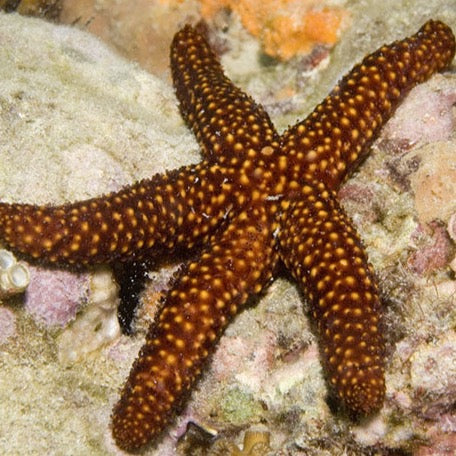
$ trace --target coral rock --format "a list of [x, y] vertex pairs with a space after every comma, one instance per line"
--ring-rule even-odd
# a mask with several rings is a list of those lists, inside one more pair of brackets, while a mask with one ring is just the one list
[[295, 0], [270, 0], [259, 3], [254, 0], [226, 0], [222, 1], [212, 0], [201, 0], [201, 13], [204, 18], [210, 20], [223, 8], [228, 8], [238, 14], [243, 25], [252, 35], [259, 37], [263, 44], [266, 53], [282, 60], [287, 60], [297, 55], [309, 52], [316, 43], [332, 45], [338, 41], [338, 35], [344, 20], [348, 15], [346, 11], [338, 7], [322, 5], [314, 0], [299, 1]]
[[50, 327], [63, 327], [75, 318], [76, 314], [86, 297], [87, 281], [87, 275], [58, 270], [52, 271], [36, 267], [30, 266], [31, 274], [31, 279], [25, 295], [25, 308], [32, 316], [37, 323]]

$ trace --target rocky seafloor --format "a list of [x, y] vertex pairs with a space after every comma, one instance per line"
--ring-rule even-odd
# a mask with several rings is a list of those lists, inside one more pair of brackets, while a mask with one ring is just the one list
[[[306, 302], [285, 274], [278, 278], [256, 305], [239, 315], [221, 339], [217, 351], [187, 405], [158, 445], [148, 448], [144, 454], [248, 454], [237, 449], [249, 429], [269, 438], [254, 454], [294, 455], [379, 454], [447, 455], [456, 452], [456, 277], [456, 131], [455, 126], [456, 76], [453, 69], [414, 89], [384, 128], [368, 159], [340, 191], [340, 198], [359, 229], [377, 273], [385, 306], [385, 329], [387, 340], [387, 396], [381, 413], [361, 423], [353, 423], [330, 402], [319, 359], [318, 343], [307, 316]], [[37, 19], [0, 14], [0, 190], [1, 200], [46, 203], [64, 202], [99, 195], [158, 172], [198, 160], [198, 146], [180, 118], [171, 86], [114, 54], [92, 36], [72, 28], [53, 25]], [[32, 266], [30, 287], [24, 295], [2, 300], [0, 310], [0, 454], [121, 454], [111, 439], [109, 425], [111, 409], [144, 337], [145, 316], [135, 337], [122, 336], [115, 322], [116, 286], [106, 269], [85, 272], [51, 271]], [[222, 56], [229, 73], [260, 100], [281, 128], [301, 117], [330, 90], [332, 84], [360, 58], [383, 43], [413, 33], [428, 17], [442, 18], [456, 31], [456, 8], [445, 2], [386, 2], [375, 8], [368, 1], [351, 4], [352, 23], [338, 45], [314, 68], [297, 61], [273, 65], [255, 59], [250, 72], [245, 69], [246, 56], [258, 51], [233, 17], [228, 24], [229, 50]], [[158, 295], [167, 282], [166, 270], [151, 271], [149, 293]], [[289, 97], [276, 97], [284, 82], [293, 88]], [[196, 424], [183, 439], [188, 423]]]

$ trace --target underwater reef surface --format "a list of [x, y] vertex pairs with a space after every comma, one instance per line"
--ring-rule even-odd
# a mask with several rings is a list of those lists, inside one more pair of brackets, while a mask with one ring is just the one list
[[[176, 443], [190, 421], [218, 433], [219, 445], [241, 444], [246, 430], [261, 423], [270, 436], [271, 454], [365, 454], [371, 450], [383, 455], [393, 450], [437, 455], [440, 448], [455, 448], [456, 417], [453, 408], [456, 397], [456, 290], [455, 271], [456, 205], [455, 198], [456, 142], [454, 106], [456, 99], [456, 77], [453, 72], [437, 76], [412, 91], [375, 143], [370, 157], [340, 191], [340, 198], [359, 229], [380, 280], [386, 311], [387, 365], [387, 395], [384, 408], [370, 420], [356, 425], [330, 408], [316, 341], [306, 314], [306, 306], [296, 288], [284, 277], [275, 282], [256, 306], [242, 313], [229, 327], [189, 403], [158, 447], [150, 448], [146, 454], [204, 454], [200, 440]], [[0, 14], [0, 193], [2, 200], [43, 203], [68, 201], [99, 195], [158, 172], [198, 160], [198, 146], [180, 118], [171, 87], [118, 56], [88, 34], [66, 27], [51, 25], [40, 20]], [[76, 321], [62, 328], [37, 321], [20, 297], [0, 303], [0, 346], [0, 454], [53, 454], [70, 448], [76, 454], [122, 454], [112, 442], [109, 426], [111, 410], [143, 339], [145, 317], [135, 337], [117, 336], [96, 350], [62, 359], [61, 343], [97, 301], [82, 291]], [[251, 64], [258, 73], [239, 72], [237, 78], [264, 103], [278, 126], [294, 122], [323, 97], [335, 81], [359, 59], [382, 43], [411, 34], [429, 17], [441, 18], [456, 30], [456, 12], [440, 1], [431, 7], [417, 1], [413, 10], [396, 1], [399, 10], [391, 14], [391, 1], [373, 10], [367, 2], [357, 2], [352, 12], [354, 24], [316, 72], [300, 72], [298, 63], [265, 69], [256, 61]], [[281, 86], [280, 73], [303, 91], [279, 100], [273, 95]], [[160, 270], [151, 272], [152, 290], [161, 291], [169, 275]], [[238, 66], [228, 51], [223, 57], [229, 73]], [[106, 277], [101, 286], [111, 290], [112, 282]], [[230, 39], [235, 40], [238, 26], [233, 24]], [[53, 309], [44, 302], [43, 314]], [[72, 285], [81, 278], [66, 278]], [[209, 448], [213, 438], [205, 437]]]

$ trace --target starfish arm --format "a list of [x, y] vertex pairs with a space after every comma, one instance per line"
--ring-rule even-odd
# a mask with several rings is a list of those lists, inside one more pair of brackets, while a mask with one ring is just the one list
[[381, 127], [391, 115], [401, 99], [412, 87], [428, 79], [432, 74], [445, 68], [451, 63], [455, 52], [455, 38], [450, 28], [440, 21], [429, 21], [413, 36], [382, 47], [353, 68], [326, 98], [306, 119], [286, 131], [282, 137], [283, 151], [289, 162], [290, 180], [305, 181], [311, 176], [326, 183], [331, 189], [335, 189], [362, 158]]
[[240, 311], [250, 295], [259, 293], [271, 279], [278, 257], [274, 245], [273, 230], [264, 209], [260, 208], [242, 212], [233, 219], [224, 232], [214, 238], [212, 243], [202, 254], [200, 258], [183, 269], [164, 301], [162, 310], [149, 330], [146, 341], [133, 367], [120, 399], [113, 412], [113, 436], [118, 446], [127, 450], [133, 450], [145, 444], [160, 433], [172, 418], [172, 413], [185, 397], [197, 379], [205, 361], [214, 349], [217, 340], [231, 319]]
[[368, 414], [381, 407], [385, 393], [383, 349], [383, 342], [379, 329], [381, 317], [381, 306], [373, 273], [355, 229], [335, 199], [335, 195], [321, 183], [311, 186], [306, 184], [303, 188], [303, 200], [292, 202], [283, 215], [279, 237], [280, 255], [286, 266], [292, 273], [310, 300], [312, 314], [317, 324], [322, 348], [322, 354], [330, 383], [349, 411], [358, 414]]
[[188, 24], [175, 35], [171, 48], [171, 65], [173, 80], [182, 115], [194, 132], [201, 146], [204, 156], [217, 158], [222, 161], [233, 155], [243, 156], [251, 150], [259, 150], [267, 145], [278, 146], [278, 136], [267, 114], [261, 106], [237, 87], [226, 77], [216, 56], [203, 36]]
[[202, 164], [190, 166], [145, 180], [114, 193], [100, 197], [61, 206], [37, 206], [33, 205], [0, 203], [0, 238], [13, 250], [48, 263], [71, 264], [86, 264], [105, 263], [117, 260], [132, 260], [164, 249], [171, 250], [177, 247], [192, 247], [197, 242], [204, 242], [227, 215], [232, 204], [230, 194], [231, 187], [229, 175], [217, 165]]

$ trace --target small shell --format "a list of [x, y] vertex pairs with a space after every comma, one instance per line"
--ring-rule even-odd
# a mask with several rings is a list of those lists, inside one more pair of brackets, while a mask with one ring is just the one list
[[30, 281], [30, 274], [26, 265], [22, 262], [18, 262], [12, 253], [4, 249], [0, 249], [0, 298], [6, 297], [23, 292], [27, 287]]

